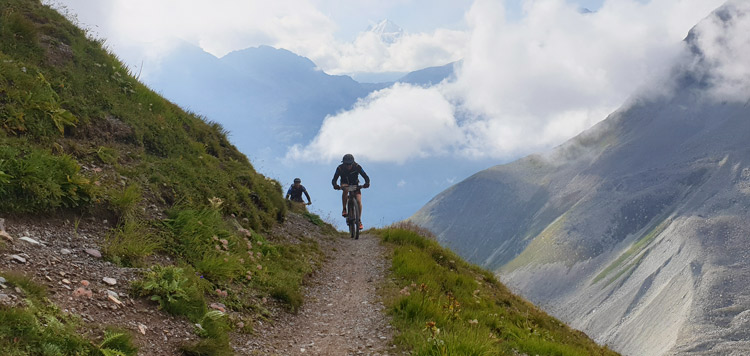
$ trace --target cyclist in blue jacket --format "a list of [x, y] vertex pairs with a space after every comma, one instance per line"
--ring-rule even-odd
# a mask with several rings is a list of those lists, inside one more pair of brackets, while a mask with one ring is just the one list
[[[360, 175], [364, 178], [365, 183], [362, 187], [367, 189], [370, 185], [370, 179], [362, 167], [357, 163], [356, 163], [352, 154], [347, 154], [343, 156], [342, 163], [337, 167], [332, 180], [333, 189], [337, 190], [350, 185], [358, 185]], [[359, 229], [363, 229], [363, 225], [361, 221], [362, 211], [362, 202], [361, 189], [356, 191], [360, 215], [360, 220]], [[347, 193], [344, 189], [342, 196], [342, 204], [343, 208], [342, 212], [342, 216], [347, 216], [347, 211], [346, 207], [347, 199]], [[337, 180], [340, 177], [341, 186], [337, 185]]]
[[305, 187], [301, 183], [301, 178], [295, 178], [294, 183], [288, 190], [286, 195], [286, 199], [290, 199], [295, 202], [304, 203], [302, 196], [303, 192], [306, 197], [308, 202], [307, 205], [311, 205], [311, 199]]

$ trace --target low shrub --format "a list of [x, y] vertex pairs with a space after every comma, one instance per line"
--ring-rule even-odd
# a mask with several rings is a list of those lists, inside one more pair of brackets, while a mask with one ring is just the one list
[[132, 287], [135, 293], [142, 296], [150, 296], [150, 299], [159, 303], [160, 308], [172, 314], [185, 316], [192, 321], [198, 321], [205, 313], [207, 309], [204, 294], [205, 287], [201, 285], [200, 279], [189, 266], [183, 267], [153, 265], [145, 274], [144, 278], [133, 283]]
[[0, 189], [0, 211], [10, 211], [28, 213], [40, 213], [49, 212], [62, 208], [80, 208], [88, 206], [94, 198], [94, 190], [88, 179], [80, 173], [80, 167], [76, 160], [67, 155], [54, 155], [48, 151], [17, 144], [12, 145], [5, 139], [0, 139], [0, 169], [4, 183]]

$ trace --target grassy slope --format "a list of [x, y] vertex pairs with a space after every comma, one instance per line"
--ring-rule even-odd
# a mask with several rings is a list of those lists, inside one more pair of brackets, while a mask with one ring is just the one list
[[612, 350], [598, 346], [583, 333], [571, 329], [519, 297], [512, 294], [488, 272], [466, 262], [453, 253], [441, 247], [423, 231], [413, 226], [405, 225], [376, 231], [385, 243], [393, 248], [393, 264], [391, 270], [391, 279], [394, 283], [386, 287], [386, 304], [400, 333], [396, 340], [402, 347], [412, 350], [415, 355], [548, 355], [617, 355]]
[[[230, 144], [222, 127], [177, 107], [137, 81], [122, 63], [60, 14], [36, 0], [4, 0], [0, 2], [0, 214], [34, 217], [59, 214], [91, 215], [113, 222], [112, 230], [101, 244], [106, 259], [125, 266], [144, 267], [143, 279], [134, 284], [133, 293], [157, 300], [163, 309], [203, 325], [203, 343], [185, 346], [196, 354], [231, 354], [226, 333], [235, 323], [207, 310], [208, 300], [220, 300], [231, 311], [251, 315], [259, 312], [253, 301], [268, 295], [296, 310], [302, 302], [300, 287], [302, 280], [323, 257], [314, 241], [306, 240], [296, 244], [275, 243], [266, 239], [266, 231], [287, 217], [289, 207], [283, 199], [280, 184], [257, 173], [244, 155]], [[11, 354], [97, 354], [100, 349], [74, 346], [87, 343], [74, 332], [46, 335], [42, 329], [20, 330], [0, 327], [0, 348]], [[42, 295], [21, 309], [0, 307], [0, 319], [6, 325], [29, 318], [37, 326], [54, 319], [61, 323], [60, 331], [83, 327], [74, 320], [64, 320]], [[177, 266], [146, 266], [151, 254], [171, 255]], [[8, 282], [22, 289], [33, 289], [33, 282], [20, 284]], [[0, 271], [10, 281], [11, 273]]]

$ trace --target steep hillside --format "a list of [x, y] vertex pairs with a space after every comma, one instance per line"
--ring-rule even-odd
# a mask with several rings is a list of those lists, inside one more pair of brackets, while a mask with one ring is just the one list
[[[130, 334], [142, 333], [159, 350], [159, 337], [166, 339], [162, 346], [195, 354], [231, 354], [227, 331], [250, 332], [252, 319], [264, 317], [266, 299], [294, 311], [302, 304], [301, 281], [323, 259], [316, 242], [303, 235], [280, 239], [271, 230], [288, 219], [290, 206], [284, 201], [280, 184], [257, 173], [246, 157], [227, 141], [227, 132], [219, 125], [180, 109], [137, 81], [113, 55], [58, 13], [36, 0], [8, 0], [0, 2], [0, 254], [0, 347], [4, 355], [46, 354], [51, 355], [135, 353]], [[118, 325], [117, 318], [133, 314], [150, 313], [154, 322], [170, 319], [187, 338], [149, 333], [133, 322]], [[318, 217], [294, 206], [294, 216], [324, 225]], [[105, 327], [119, 329], [104, 334]], [[329, 225], [322, 233], [333, 233]]]
[[[671, 76], [671, 92], [638, 97], [601, 123], [549, 153], [530, 156], [513, 163], [484, 170], [441, 193], [410, 219], [437, 233], [440, 241], [474, 262], [497, 271], [503, 281], [566, 322], [628, 355], [697, 354], [745, 354], [750, 348], [749, 326], [745, 317], [750, 295], [745, 287], [750, 280], [750, 266], [747, 255], [750, 196], [750, 150], [745, 139], [750, 131], [750, 109], [741, 69], [728, 75], [715, 53], [742, 53], [748, 49], [746, 40], [729, 41], [748, 27], [750, 9], [746, 2], [730, 1], [690, 32], [685, 44], [690, 54]], [[747, 66], [741, 58], [732, 66]]]

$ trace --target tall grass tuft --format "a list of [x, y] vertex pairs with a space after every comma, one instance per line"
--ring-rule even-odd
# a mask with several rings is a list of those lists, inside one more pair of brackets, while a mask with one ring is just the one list
[[111, 208], [117, 215], [120, 222], [133, 221], [137, 216], [137, 209], [139, 204], [142, 200], [142, 190], [140, 186], [136, 184], [129, 184], [124, 190], [113, 192], [109, 200], [109, 204]]
[[144, 259], [160, 249], [162, 245], [162, 241], [145, 226], [140, 221], [127, 221], [118, 227], [110, 231], [105, 238], [102, 251], [106, 258], [119, 265], [130, 267], [138, 267], [142, 266]]

